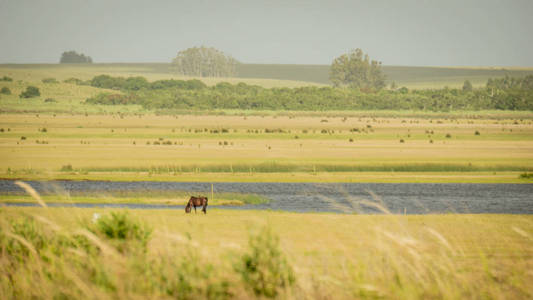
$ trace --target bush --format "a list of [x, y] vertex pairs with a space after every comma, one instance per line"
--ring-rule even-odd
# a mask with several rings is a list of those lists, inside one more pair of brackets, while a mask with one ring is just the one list
[[11, 90], [7, 87], [2, 87], [1, 91], [0, 89], [0, 94], [10, 95], [11, 94]]
[[60, 171], [73, 171], [73, 168], [71, 164], [67, 164], [69, 165], [65, 165], [61, 167]]
[[63, 52], [60, 59], [60, 63], [91, 63], [93, 62], [91, 57], [90, 56], [86, 56], [82, 53], [78, 53], [75, 51], [67, 51]]
[[4, 76], [0, 78], [0, 81], [12, 82], [13, 80], [12, 78], [7, 76]]
[[54, 84], [59, 82], [54, 78], [45, 78], [41, 80], [43, 81], [41, 82], [48, 84]]
[[33, 86], [28, 86], [25, 91], [24, 91], [18, 96], [21, 98], [29, 98], [36, 97], [40, 96], [40, 92], [38, 88]]
[[[242, 83], [236, 84], [222, 83], [209, 87], [199, 80], [164, 80], [148, 83], [141, 77], [124, 78], [99, 75], [88, 82], [95, 87], [120, 90], [128, 93], [136, 100], [128, 103], [140, 104], [146, 109], [176, 110], [189, 109], [207, 110], [212, 109], [275, 110], [323, 111], [328, 110], [423, 110], [438, 111], [494, 109], [521, 110], [533, 110], [533, 75], [520, 78], [497, 79], [488, 82], [487, 89], [478, 89], [468, 92], [458, 89], [445, 88], [441, 89], [409, 90], [405, 87], [395, 91], [383, 90], [368, 92], [357, 89], [347, 89], [327, 87], [269, 88], [249, 85]], [[110, 100], [108, 104], [114, 104]]]
[[53, 103], [58, 102], [53, 98], [48, 98], [43, 101], [46, 103]]
[[83, 81], [77, 78], [72, 77], [70, 78], [69, 78], [65, 80], [64, 79], [64, 83], [76, 84], [79, 85], [83, 83]]
[[181, 255], [178, 259], [163, 259], [158, 271], [160, 278], [158, 278], [162, 285], [162, 288], [168, 296], [177, 299], [229, 299], [232, 295], [229, 290], [230, 284], [226, 279], [218, 279], [219, 277], [214, 266], [208, 263], [202, 262], [203, 260], [191, 246], [185, 248], [185, 255]]
[[290, 287], [295, 281], [295, 276], [291, 267], [287, 262], [282, 252], [279, 248], [279, 238], [273, 234], [270, 228], [264, 227], [259, 233], [250, 237], [249, 242], [249, 252], [244, 254], [235, 266], [235, 270], [240, 274], [245, 285], [253, 291], [256, 296], [263, 296], [271, 298], [276, 297], [281, 290]]
[[[94, 232], [111, 240], [115, 247], [121, 252], [133, 249], [140, 246], [141, 250], [146, 252], [146, 247], [151, 235], [151, 229], [145, 224], [130, 217], [128, 213], [126, 211], [122, 212], [113, 212], [109, 215], [105, 215], [99, 218], [93, 226], [89, 226], [89, 230]], [[130, 244], [136, 244], [131, 247]]]
[[533, 178], [533, 173], [530, 173], [526, 172], [521, 174], [520, 173], [520, 178], [527, 179]]
[[102, 93], [90, 98], [86, 99], [85, 103], [93, 104], [116, 105], [136, 104], [136, 99], [134, 96], [130, 95], [114, 94]]

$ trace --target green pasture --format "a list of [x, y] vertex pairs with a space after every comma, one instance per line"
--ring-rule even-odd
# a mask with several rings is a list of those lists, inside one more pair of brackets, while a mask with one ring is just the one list
[[[101, 74], [126, 77], [133, 76], [142, 76], [151, 81], [162, 79], [191, 79], [173, 73], [171, 65], [166, 63], [109, 63], [107, 64], [6, 64], [0, 65], [0, 75], [10, 76], [17, 80], [33, 82], [52, 77], [61, 81], [73, 77], [85, 80]], [[404, 86], [411, 89], [424, 88], [462, 87], [465, 80], [469, 80], [476, 87], [485, 85], [488, 78], [513, 77], [522, 77], [533, 73], [533, 68], [479, 67], [427, 67], [405, 66], [383, 66], [383, 71], [387, 77], [387, 83], [395, 82], [398, 87]], [[265, 87], [295, 87], [309, 85], [329, 85], [329, 65], [296, 65], [264, 64], [239, 64], [237, 70], [237, 78], [198, 78], [210, 85], [224, 81], [232, 83], [244, 82], [248, 84], [258, 85]]]
[[160, 178], [182, 181], [192, 180], [207, 181], [281, 181], [402, 182], [531, 182], [518, 176], [533, 169], [533, 128], [529, 119], [467, 118], [423, 118], [280, 116], [183, 115], [177, 116], [130, 115], [3, 114], [0, 126], [0, 174], [1, 178], [92, 179], [133, 180], [137, 177], [149, 180]]
[[[442, 88], [446, 86], [453, 88], [461, 88], [465, 80], [470, 80], [474, 87], [484, 86], [489, 78], [510, 77], [522, 77], [533, 73], [533, 68], [477, 67], [428, 67], [406, 66], [388, 66], [386, 65], [381, 68], [386, 76], [387, 85], [394, 81], [398, 87], [404, 86], [411, 89], [428, 88]], [[286, 80], [298, 80], [325, 84], [329, 84], [329, 65], [296, 65], [264, 64], [242, 64], [238, 66], [238, 76], [244, 78], [272, 78]]]
[[274, 298], [293, 299], [417, 299], [421, 298], [450, 299], [529, 299], [533, 294], [532, 286], [533, 222], [531, 215], [374, 215], [295, 213], [264, 211], [247, 211], [210, 209], [206, 215], [173, 210], [135, 210], [59, 208], [36, 207], [32, 208], [1, 207], [0, 212], [0, 272], [0, 293], [6, 298], [131, 299], [137, 298], [222, 299]]

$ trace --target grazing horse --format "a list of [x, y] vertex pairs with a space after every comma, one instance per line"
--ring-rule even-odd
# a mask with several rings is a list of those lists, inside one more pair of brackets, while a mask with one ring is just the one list
[[203, 206], [202, 210], [206, 215], [206, 210], [208, 203], [208, 198], [206, 197], [201, 196], [199, 197], [191, 196], [190, 199], [185, 208], [185, 212], [188, 213], [190, 213], [193, 206], [196, 214], [196, 207], [199, 206]]

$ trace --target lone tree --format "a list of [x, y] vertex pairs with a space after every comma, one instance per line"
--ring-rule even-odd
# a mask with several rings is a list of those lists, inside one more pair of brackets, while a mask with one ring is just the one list
[[463, 91], [468, 92], [472, 91], [473, 89], [472, 83], [468, 80], [465, 80], [462, 88]]
[[223, 53], [223, 52], [211, 47], [205, 47], [195, 47], [180, 51], [172, 63], [176, 71], [180, 74], [190, 76], [213, 77], [231, 77], [236, 75], [236, 66], [239, 62], [232, 57]]
[[62, 53], [62, 55], [60, 59], [60, 63], [93, 63], [92, 58], [83, 54], [78, 54], [77, 52], [73, 51], [67, 51]]
[[362, 50], [358, 48], [340, 56], [334, 59], [330, 71], [330, 80], [335, 87], [343, 86], [352, 88], [373, 89], [381, 89], [385, 87], [385, 76], [382, 72], [381, 67], [381, 62], [370, 60], [368, 55], [364, 54]]
[[26, 90], [20, 93], [19, 98], [27, 98], [38, 97], [40, 96], [40, 92], [38, 88], [33, 86], [27, 86]]

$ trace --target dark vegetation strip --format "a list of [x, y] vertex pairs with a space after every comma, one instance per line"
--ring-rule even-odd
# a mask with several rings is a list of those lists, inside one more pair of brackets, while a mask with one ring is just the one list
[[507, 165], [499, 165], [491, 166], [467, 164], [449, 164], [429, 163], [366, 165], [326, 164], [286, 164], [273, 162], [271, 163], [247, 164], [227, 164], [205, 165], [196, 164], [184, 165], [168, 165], [144, 167], [95, 167], [75, 169], [71, 167], [62, 168], [62, 171], [97, 172], [139, 172], [162, 173], [179, 173], [183, 172], [188, 173], [201, 172], [224, 173], [240, 173], [255, 172], [259, 173], [310, 172], [470, 172], [493, 171], [532, 171], [532, 167]]
[[72, 78], [65, 81], [67, 82], [101, 88], [119, 90], [123, 93], [102, 93], [94, 97], [87, 99], [85, 103], [92, 104], [118, 105], [137, 104], [141, 105], [146, 109], [194, 109], [198, 110], [221, 109], [313, 111], [348, 110], [410, 110], [433, 111], [474, 110], [514, 110], [529, 111], [533, 110], [533, 74], [522, 78], [513, 78], [489, 79], [485, 87], [478, 89], [449, 89], [408, 90], [404, 87], [394, 90], [367, 90], [326, 87], [269, 88], [241, 83], [234, 85], [225, 82], [209, 87], [199, 80], [161, 80], [149, 82], [143, 77], [113, 77], [106, 75], [99, 75], [87, 81]]
[[[210, 190], [200, 191], [168, 190], [156, 190], [152, 189], [140, 190], [116, 190], [108, 189], [85, 191], [69, 191], [68, 195], [62, 195], [57, 189], [45, 189], [38, 192], [43, 196], [54, 196], [54, 201], [69, 200], [73, 197], [76, 198], [93, 198], [101, 200], [102, 203], [111, 202], [117, 202], [117, 198], [123, 198], [135, 203], [153, 199], [167, 198], [171, 199], [180, 198], [188, 199], [190, 196], [207, 195], [211, 201], [211, 194]], [[270, 199], [260, 195], [248, 193], [222, 192], [216, 192], [214, 195], [216, 199], [231, 200], [237, 200], [245, 204], [262, 204], [269, 203]], [[18, 196], [25, 195], [24, 191], [20, 190], [12, 191], [5, 191], [0, 191], [0, 202], [4, 196]], [[133, 201], [132, 198], [139, 198], [139, 201]]]

